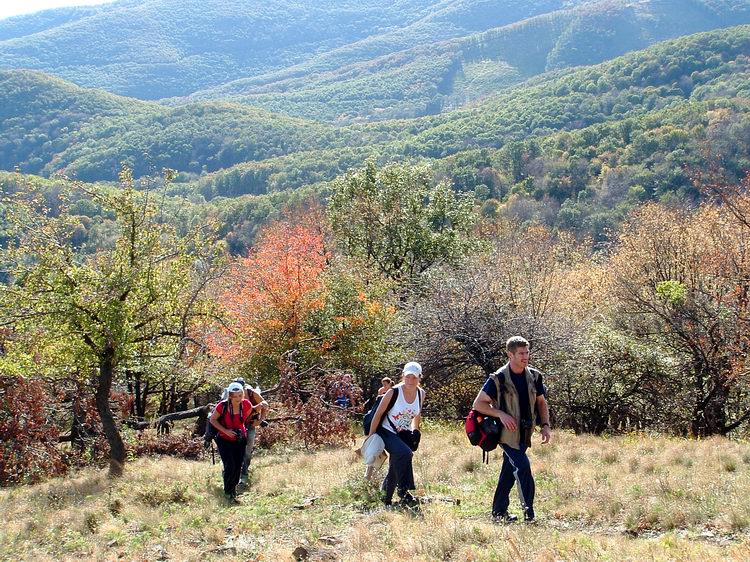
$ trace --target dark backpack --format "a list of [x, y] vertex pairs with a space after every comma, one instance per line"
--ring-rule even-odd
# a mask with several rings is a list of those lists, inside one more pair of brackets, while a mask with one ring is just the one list
[[[372, 420], [382, 400], [383, 396], [378, 396], [370, 410], [364, 415], [363, 422], [364, 435], [366, 436], [369, 434]], [[393, 393], [389, 404], [385, 411], [381, 420], [381, 425], [394, 405], [399, 396], [399, 387], [395, 386], [393, 389]], [[421, 409], [422, 390], [418, 388], [417, 391], [417, 399]], [[393, 428], [393, 423], [388, 420]]]

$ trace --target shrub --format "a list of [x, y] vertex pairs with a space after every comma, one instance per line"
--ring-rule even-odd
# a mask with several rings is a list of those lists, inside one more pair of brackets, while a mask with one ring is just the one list
[[132, 454], [136, 457], [150, 455], [165, 455], [195, 460], [204, 458], [203, 438], [193, 436], [190, 432], [157, 435], [151, 432], [144, 431], [138, 435], [134, 444], [130, 449]]
[[64, 474], [68, 468], [68, 459], [57, 447], [59, 431], [48, 419], [48, 397], [42, 385], [19, 376], [0, 376], [0, 485], [36, 482], [48, 476]]

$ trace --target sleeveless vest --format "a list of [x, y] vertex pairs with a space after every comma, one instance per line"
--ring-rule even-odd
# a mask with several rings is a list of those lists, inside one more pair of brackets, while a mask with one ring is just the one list
[[[531, 415], [532, 427], [526, 430], [520, 430], [520, 409], [519, 396], [515, 385], [512, 381], [509, 363], [507, 363], [492, 375], [496, 385], [498, 400], [497, 406], [500, 407], [504, 401], [505, 412], [513, 417], [518, 427], [514, 432], [502, 426], [500, 442], [515, 449], [519, 449], [522, 438], [527, 447], [531, 446], [531, 436], [535, 430], [537, 416], [536, 407], [537, 394], [536, 389], [537, 374], [535, 370], [527, 367], [525, 371]], [[504, 391], [501, 392], [501, 380], [504, 385]]]

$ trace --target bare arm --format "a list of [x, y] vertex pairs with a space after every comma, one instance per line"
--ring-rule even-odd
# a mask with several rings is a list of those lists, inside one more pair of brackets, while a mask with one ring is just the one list
[[481, 389], [474, 401], [472, 408], [477, 411], [487, 416], [499, 418], [500, 420], [507, 429], [511, 431], [515, 431], [517, 427], [516, 421], [513, 417], [501, 410], [495, 407], [493, 399], [483, 391]]
[[253, 426], [258, 427], [261, 421], [265, 420], [267, 416], [269, 408], [268, 402], [264, 400], [261, 394], [255, 391], [251, 391], [251, 402], [253, 405], [253, 409], [258, 411], [259, 414], [257, 418], [253, 420]]
[[377, 429], [380, 425], [383, 416], [388, 406], [393, 395], [393, 390], [391, 389], [384, 394], [379, 406], [374, 415], [370, 427], [370, 431], [368, 437], [376, 432]]
[[411, 427], [412, 431], [421, 429], [420, 428], [422, 418], [421, 414], [424, 404], [425, 391], [421, 388], [417, 391], [421, 394], [420, 401], [420, 413], [412, 419]]
[[263, 400], [256, 406], [259, 410], [260, 414], [259, 419], [259, 421], [262, 421], [266, 419], [268, 413], [269, 407], [269, 405], [267, 401]]
[[543, 444], [549, 443], [551, 438], [551, 429], [549, 423], [549, 408], [546, 399], [543, 395], [537, 395], [536, 406], [542, 428], [541, 432]]

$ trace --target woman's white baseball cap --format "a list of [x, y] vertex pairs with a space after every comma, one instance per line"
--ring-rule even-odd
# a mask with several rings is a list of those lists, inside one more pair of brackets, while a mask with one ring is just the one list
[[227, 389], [229, 393], [237, 392], [240, 391], [244, 391], [244, 385], [240, 383], [236, 382], [232, 382], [228, 387]]
[[412, 361], [405, 364], [403, 368], [403, 374], [412, 374], [421, 377], [422, 375], [422, 369], [421, 365], [417, 362]]

